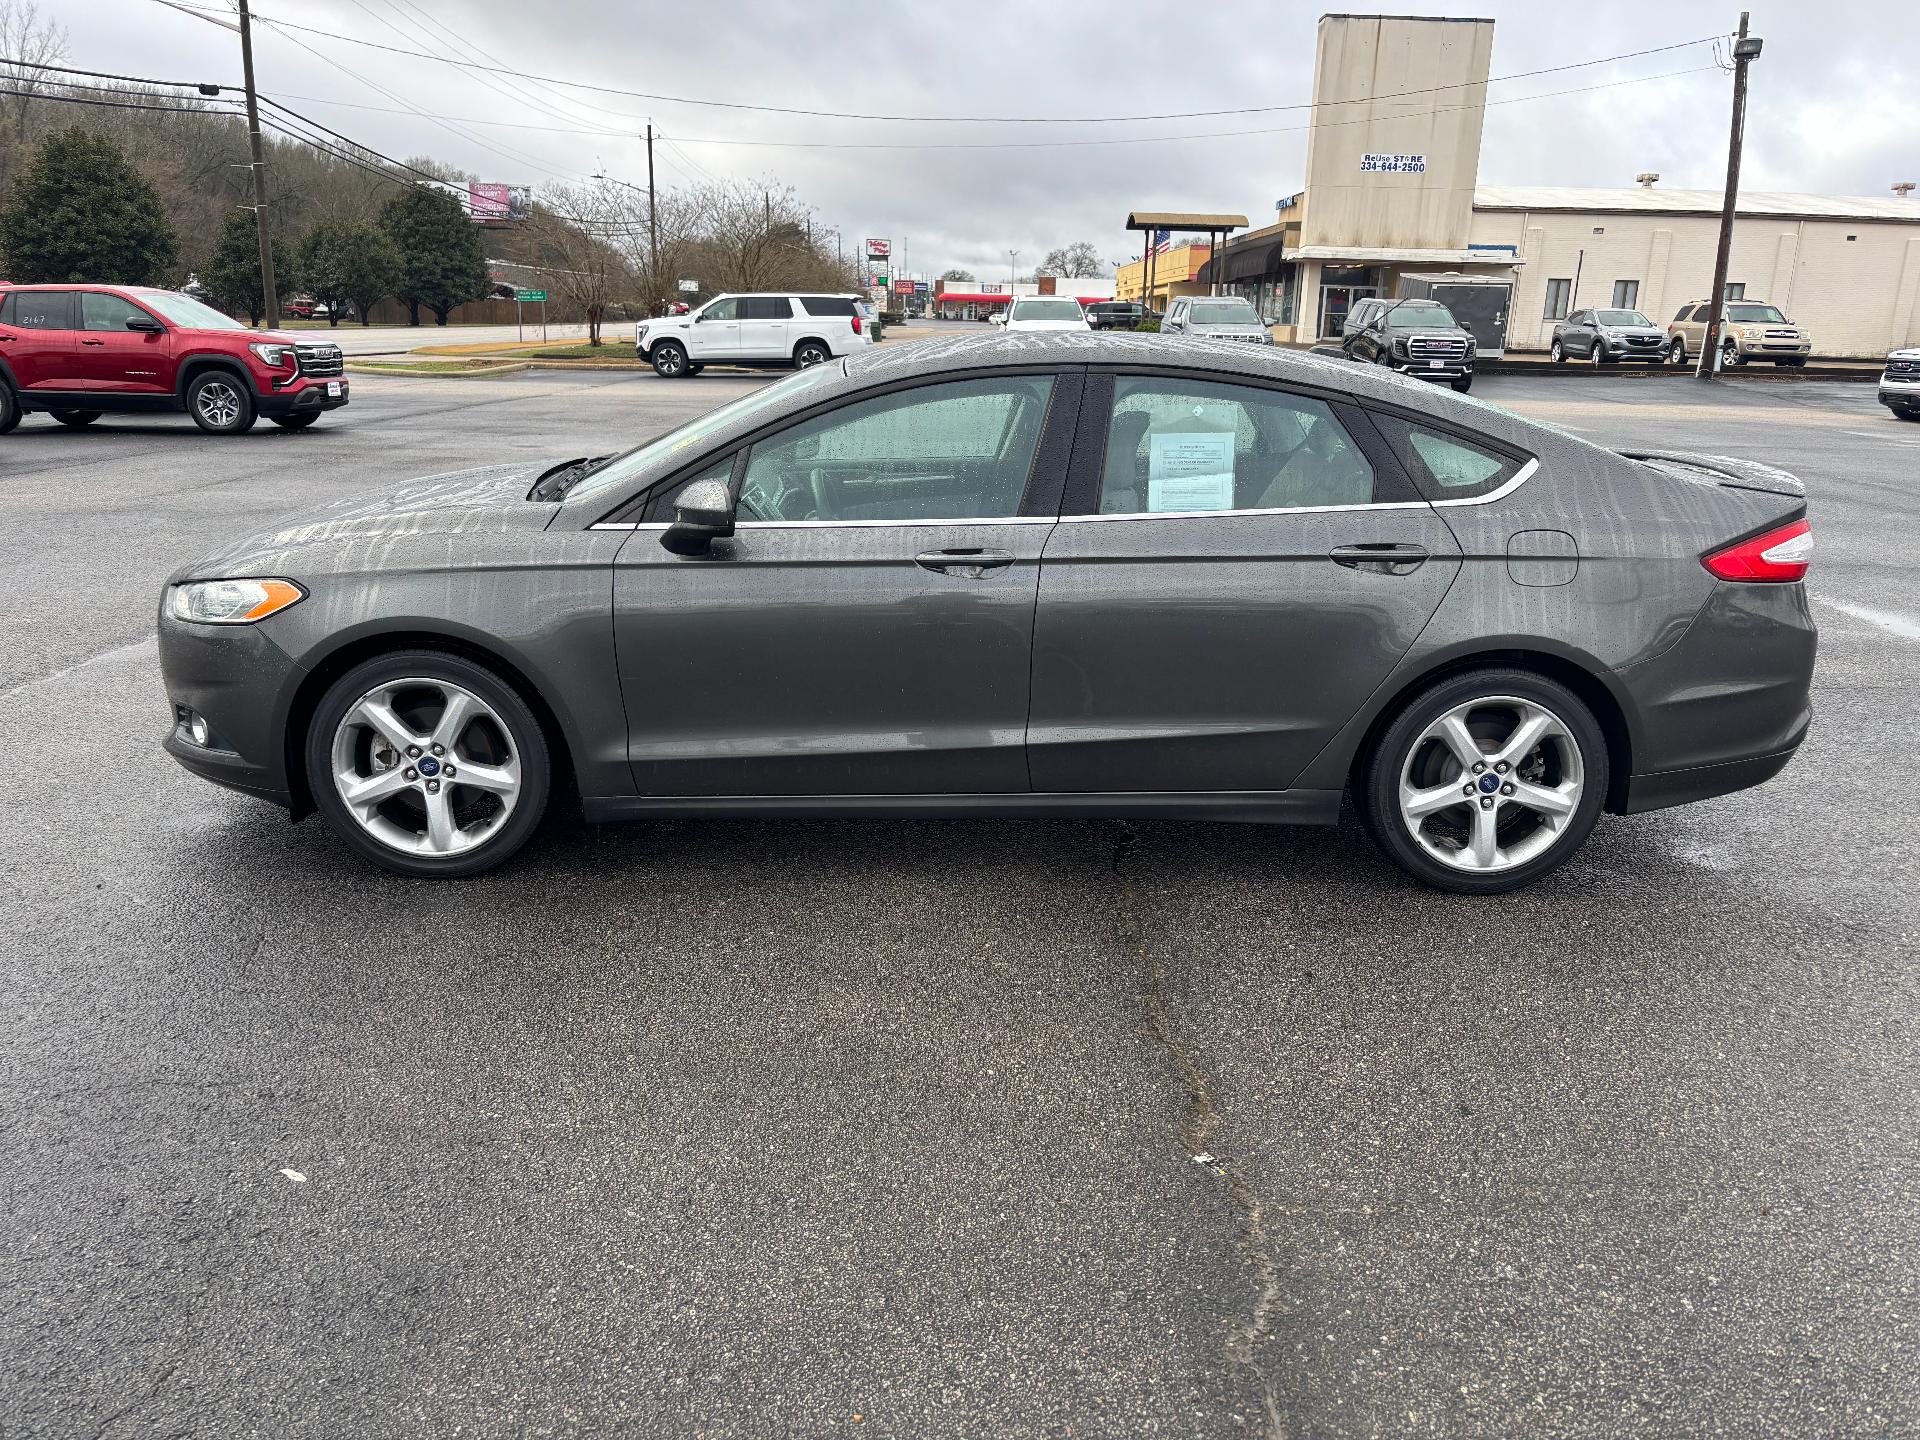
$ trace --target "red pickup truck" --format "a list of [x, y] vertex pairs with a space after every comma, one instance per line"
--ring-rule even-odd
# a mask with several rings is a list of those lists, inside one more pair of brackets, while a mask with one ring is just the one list
[[312, 425], [322, 413], [349, 403], [343, 353], [336, 344], [248, 328], [186, 294], [142, 287], [66, 285], [62, 286], [0, 286], [0, 435], [14, 429], [26, 413], [44, 412], [72, 428], [91, 424], [102, 415], [186, 411], [204, 432], [242, 434], [262, 415], [281, 428], [298, 429]]

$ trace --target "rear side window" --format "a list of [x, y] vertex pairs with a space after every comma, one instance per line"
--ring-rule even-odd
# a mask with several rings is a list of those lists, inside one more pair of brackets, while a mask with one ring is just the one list
[[858, 313], [855, 301], [849, 297], [815, 296], [801, 297], [803, 307], [809, 316], [838, 316], [851, 317]]
[[7, 297], [5, 323], [24, 329], [49, 330], [69, 330], [77, 328], [73, 293], [69, 292], [14, 292]]
[[1471, 499], [1491, 493], [1512, 479], [1524, 465], [1522, 460], [1443, 431], [1431, 429], [1395, 416], [1374, 414], [1375, 423], [1392, 446], [1422, 495], [1431, 501]]
[[792, 315], [791, 302], [785, 297], [753, 296], [740, 299], [739, 319], [747, 320], [789, 319]]
[[128, 320], [150, 318], [141, 308], [118, 296], [94, 292], [81, 292], [81, 328], [90, 331], [124, 331]]

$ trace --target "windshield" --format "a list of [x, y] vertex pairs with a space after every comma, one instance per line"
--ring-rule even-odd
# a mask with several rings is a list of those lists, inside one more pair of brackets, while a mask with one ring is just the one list
[[236, 330], [248, 328], [236, 320], [189, 296], [178, 292], [136, 291], [140, 302], [157, 311], [166, 319], [183, 328], [201, 330]]
[[1728, 320], [1738, 323], [1777, 324], [1787, 323], [1781, 311], [1776, 307], [1764, 304], [1729, 304], [1727, 311]]
[[807, 368], [728, 403], [683, 426], [620, 455], [583, 477], [568, 493], [569, 499], [589, 496], [612, 489], [648, 469], [694, 451], [720, 431], [757, 412], [783, 404], [799, 393], [841, 377], [840, 365], [824, 364]]
[[1069, 299], [1050, 300], [1024, 300], [1015, 305], [1012, 318], [1016, 320], [1081, 320], [1085, 316], [1077, 301]]
[[1612, 326], [1628, 326], [1651, 327], [1651, 322], [1642, 314], [1636, 310], [1614, 309], [1603, 309], [1595, 312], [1596, 321], [1601, 325]]
[[1190, 312], [1191, 323], [1199, 325], [1241, 325], [1256, 326], [1261, 323], [1250, 303], [1244, 300], [1214, 300], [1194, 303]]
[[1450, 311], [1443, 305], [1429, 303], [1416, 306], [1402, 305], [1391, 309], [1385, 320], [1389, 328], [1400, 329], [1435, 328], [1455, 328], [1457, 323]]

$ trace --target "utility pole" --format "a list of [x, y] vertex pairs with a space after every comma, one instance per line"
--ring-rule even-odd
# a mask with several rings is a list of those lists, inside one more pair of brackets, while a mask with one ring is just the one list
[[239, 33], [241, 41], [246, 108], [251, 154], [252, 182], [266, 323], [270, 325], [280, 319], [272, 260], [262, 137], [259, 120], [251, 42], [249, 0], [238, 0]]
[[1734, 75], [1731, 126], [1726, 183], [1711, 294], [1708, 326], [1695, 377], [1702, 382], [1710, 381], [1718, 369], [1721, 332], [1742, 152], [1748, 64], [1760, 54], [1763, 41], [1748, 34], [1749, 14], [1741, 12], [1734, 48]]
[[[646, 130], [648, 181], [647, 191], [649, 206], [650, 255], [651, 283], [656, 292], [660, 289], [659, 256], [653, 146], [653, 127], [649, 121]], [[664, 298], [656, 295], [655, 299]]]

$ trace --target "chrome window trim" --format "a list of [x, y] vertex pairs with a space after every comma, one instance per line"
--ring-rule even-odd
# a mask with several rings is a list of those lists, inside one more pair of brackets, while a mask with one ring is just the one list
[[1485, 495], [1452, 499], [1435, 500], [1430, 503], [1437, 507], [1454, 507], [1487, 504], [1509, 495], [1530, 479], [1539, 469], [1538, 458], [1529, 458], [1517, 473], [1507, 482]]
[[[826, 520], [741, 520], [736, 522], [736, 530], [798, 529], [963, 526], [1051, 525], [1059, 523], [1059, 517], [1048, 516], [1024, 517], [917, 519]], [[595, 530], [666, 530], [671, 522], [599, 522], [587, 528]]]
[[1255, 508], [1169, 512], [1128, 512], [1108, 514], [1089, 514], [1061, 516], [1061, 523], [1081, 523], [1095, 521], [1119, 521], [1197, 518], [1239, 518], [1267, 515], [1292, 515], [1381, 510], [1414, 510], [1427, 508], [1428, 501], [1378, 502], [1343, 505]]

